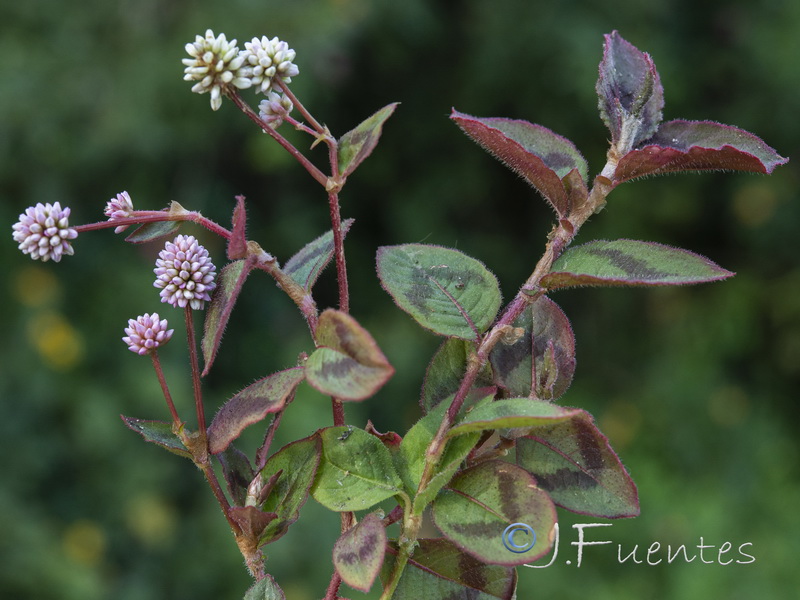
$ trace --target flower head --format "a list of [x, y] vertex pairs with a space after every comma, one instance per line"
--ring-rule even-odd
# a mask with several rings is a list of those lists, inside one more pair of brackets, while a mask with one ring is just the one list
[[285, 117], [289, 115], [293, 109], [293, 104], [289, 98], [284, 94], [280, 95], [273, 91], [269, 91], [266, 99], [262, 100], [259, 104], [259, 116], [272, 127], [276, 128], [281, 125]]
[[128, 326], [125, 330], [126, 336], [122, 338], [132, 352], [142, 355], [150, 353], [154, 351], [160, 346], [165, 344], [171, 339], [174, 329], [167, 330], [168, 324], [167, 319], [159, 320], [159, 316], [156, 312], [151, 315], [146, 313], [135, 320], [129, 319]]
[[19, 249], [25, 254], [29, 254], [34, 261], [40, 259], [45, 262], [51, 259], [55, 262], [59, 262], [63, 255], [73, 255], [74, 251], [69, 240], [75, 239], [78, 234], [75, 229], [69, 228], [68, 219], [70, 212], [70, 208], [66, 207], [62, 209], [59, 202], [43, 204], [39, 203], [34, 207], [29, 207], [24, 213], [19, 215], [19, 221], [13, 225], [13, 240], [19, 243]]
[[[126, 219], [132, 216], [133, 212], [133, 208], [132, 201], [127, 190], [117, 194], [116, 198], [109, 199], [103, 213], [109, 218], [109, 221], [122, 220]], [[120, 233], [129, 227], [129, 225], [123, 225], [115, 228], [114, 233]]]
[[251, 70], [250, 76], [252, 85], [258, 86], [259, 91], [265, 94], [270, 90], [275, 77], [279, 77], [286, 83], [291, 82], [291, 78], [299, 74], [299, 68], [292, 62], [297, 53], [288, 47], [288, 44], [275, 37], [270, 40], [266, 36], [259, 38], [254, 38], [249, 42], [245, 42], [245, 48], [240, 55]]
[[197, 82], [192, 88], [192, 92], [201, 93], [211, 92], [211, 108], [216, 111], [220, 108], [222, 100], [222, 92], [229, 86], [245, 89], [251, 87], [252, 83], [250, 77], [251, 69], [247, 67], [242, 68], [245, 62], [245, 57], [241, 55], [235, 39], [228, 41], [224, 33], [216, 37], [212, 30], [208, 29], [204, 36], [197, 35], [194, 43], [190, 43], [185, 46], [186, 51], [192, 58], [181, 60], [185, 66], [184, 73], [184, 80]]
[[210, 301], [210, 293], [217, 286], [214, 282], [216, 271], [207, 251], [193, 236], [178, 235], [173, 242], [167, 242], [164, 248], [159, 254], [154, 271], [157, 276], [153, 286], [163, 289], [160, 293], [161, 301], [182, 308], [188, 305], [193, 309], [198, 310], [204, 308], [205, 301]]

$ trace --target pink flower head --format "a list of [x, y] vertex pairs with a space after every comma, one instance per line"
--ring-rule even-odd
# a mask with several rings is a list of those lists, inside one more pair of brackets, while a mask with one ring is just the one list
[[160, 346], [167, 343], [171, 338], [174, 330], [167, 330], [168, 324], [167, 319], [159, 320], [159, 316], [156, 312], [151, 315], [146, 313], [135, 320], [129, 319], [127, 328], [125, 328], [126, 337], [122, 338], [132, 352], [142, 355], [150, 353], [154, 351]]
[[[131, 217], [133, 213], [133, 206], [132, 201], [127, 191], [123, 191], [113, 198], [108, 201], [104, 210], [104, 214], [109, 218], [109, 221], [119, 221], [127, 219]], [[115, 228], [114, 233], [120, 233], [129, 227], [129, 225], [122, 225]]]
[[75, 253], [69, 241], [76, 238], [78, 234], [75, 229], [69, 228], [68, 219], [70, 212], [70, 208], [61, 209], [60, 202], [43, 204], [39, 203], [34, 207], [28, 207], [24, 213], [19, 215], [19, 221], [13, 225], [13, 240], [19, 243], [19, 249], [25, 254], [29, 254], [32, 259], [45, 262], [51, 259], [55, 262], [59, 262], [63, 255], [71, 255]]
[[153, 286], [163, 289], [160, 293], [161, 301], [182, 308], [189, 306], [195, 310], [203, 309], [206, 301], [210, 301], [210, 293], [216, 286], [214, 280], [217, 273], [206, 249], [192, 236], [178, 235], [173, 242], [167, 242], [164, 248], [159, 254], [154, 271], [157, 276]]

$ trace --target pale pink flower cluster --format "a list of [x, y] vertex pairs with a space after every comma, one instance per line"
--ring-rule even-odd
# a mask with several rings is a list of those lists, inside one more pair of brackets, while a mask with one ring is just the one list
[[74, 229], [69, 227], [68, 219], [70, 214], [70, 208], [66, 207], [62, 209], [59, 202], [44, 204], [38, 203], [33, 207], [28, 207], [24, 213], [19, 215], [19, 221], [13, 225], [13, 240], [18, 243], [18, 247], [24, 254], [28, 254], [35, 260], [59, 262], [64, 255], [71, 255], [75, 253], [69, 241], [77, 238], [78, 232]]
[[141, 355], [151, 353], [161, 346], [167, 343], [171, 338], [174, 330], [168, 328], [168, 323], [166, 319], [159, 320], [159, 316], [156, 312], [151, 315], [147, 313], [134, 319], [129, 319], [128, 326], [125, 330], [126, 336], [121, 339], [128, 345], [131, 351]]
[[216, 274], [215, 267], [206, 249], [192, 236], [178, 235], [173, 242], [167, 242], [164, 248], [159, 254], [154, 271], [156, 275], [154, 286], [161, 289], [161, 301], [182, 308], [188, 306], [195, 310], [204, 309], [205, 302], [210, 300], [210, 293], [216, 286], [214, 281]]

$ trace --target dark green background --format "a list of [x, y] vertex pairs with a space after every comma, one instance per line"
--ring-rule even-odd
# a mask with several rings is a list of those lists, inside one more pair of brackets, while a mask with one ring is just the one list
[[[176, 327], [176, 337], [162, 354], [175, 400], [189, 418], [190, 393], [179, 312], [158, 302], [151, 265], [159, 247], [129, 247], [109, 230], [83, 235], [75, 243], [76, 254], [57, 265], [34, 263], [16, 252], [10, 227], [27, 205], [58, 201], [72, 208], [73, 224], [101, 220], [105, 200], [126, 189], [139, 209], [157, 209], [174, 199], [227, 226], [236, 193], [248, 197], [250, 236], [283, 261], [327, 228], [325, 196], [309, 177], [227, 102], [217, 114], [182, 79], [183, 46], [208, 27], [243, 42], [254, 36], [278, 36], [296, 50], [300, 73], [292, 87], [313, 113], [339, 136], [384, 104], [400, 101], [376, 152], [350, 180], [342, 197], [344, 216], [358, 219], [347, 240], [353, 314], [371, 330], [398, 373], [373, 400], [348, 408], [349, 421], [404, 432], [417, 417], [420, 379], [438, 340], [423, 332], [381, 291], [373, 270], [378, 245], [421, 241], [458, 248], [488, 264], [510, 299], [542, 251], [552, 214], [535, 192], [467, 139], [447, 118], [452, 106], [471, 115], [527, 118], [575, 141], [596, 173], [602, 167], [608, 134], [597, 115], [594, 87], [604, 34], [614, 29], [655, 59], [666, 93], [665, 118], [713, 119], [755, 132], [786, 157], [798, 155], [800, 3], [791, 0], [550, 2], [457, 0], [199, 1], [0, 1], [0, 219], [3, 223], [0, 346], [0, 596], [24, 599], [239, 599], [249, 584], [239, 553], [200, 475], [189, 463], [143, 443], [117, 417], [168, 418], [148, 361], [129, 353], [120, 339], [128, 318], [157, 310]], [[562, 514], [562, 545], [557, 563], [545, 570], [520, 569], [518, 598], [619, 599], [791, 598], [799, 585], [800, 532], [796, 401], [800, 371], [800, 272], [796, 161], [769, 177], [723, 173], [673, 176], [627, 183], [611, 195], [608, 208], [583, 229], [578, 240], [640, 238], [694, 249], [739, 274], [733, 280], [705, 286], [655, 290], [575, 290], [554, 296], [573, 321], [579, 353], [575, 383], [562, 402], [592, 411], [640, 487], [642, 516], [587, 533], [613, 544], [587, 548], [577, 569], [571, 524], [602, 521]], [[311, 343], [296, 309], [265, 276], [255, 274], [249, 282], [206, 387], [209, 410], [255, 379], [290, 365]], [[297, 524], [270, 551], [269, 567], [292, 600], [321, 598], [330, 573], [330, 551], [339, 520], [310, 500]], [[650, 543], [695, 545], [720, 545], [751, 544], [754, 564], [617, 564], [617, 543], [626, 555], [638, 543], [640, 559]], [[317, 394], [304, 391], [288, 412], [278, 440], [283, 443], [331, 423], [328, 402]], [[201, 236], [221, 269], [225, 247], [197, 228], [183, 230]], [[331, 271], [319, 286], [319, 306], [336, 304]], [[248, 433], [242, 445], [254, 448], [260, 432]]]

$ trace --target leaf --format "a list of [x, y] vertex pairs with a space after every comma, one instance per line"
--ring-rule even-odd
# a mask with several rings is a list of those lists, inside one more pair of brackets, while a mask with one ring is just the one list
[[394, 467], [390, 453], [379, 439], [360, 429], [349, 426], [325, 428], [320, 433], [322, 441], [322, 457], [316, 479], [311, 492], [313, 497], [321, 504], [331, 510], [342, 512], [368, 509], [375, 504], [402, 491], [402, 483]]
[[448, 437], [454, 437], [469, 433], [508, 428], [528, 428], [545, 425], [570, 419], [578, 410], [561, 407], [551, 402], [526, 398], [516, 398], [498, 400], [476, 407], [471, 411], [455, 426], [448, 431]]
[[[307, 292], [310, 292], [322, 272], [332, 259], [335, 250], [334, 245], [333, 232], [332, 229], [305, 246], [297, 253], [288, 260], [283, 268], [284, 273], [290, 277]], [[346, 219], [342, 224], [341, 230], [344, 238], [354, 222], [354, 219]]]
[[435, 246], [418, 244], [379, 247], [377, 258], [377, 268], [382, 287], [390, 294], [399, 307], [408, 313], [421, 325], [439, 335], [475, 340], [491, 325], [500, 307], [501, 297], [497, 279], [482, 263], [456, 250]]
[[381, 519], [374, 513], [370, 513], [356, 525], [342, 534], [334, 545], [333, 552], [333, 563], [336, 570], [345, 584], [357, 590], [367, 593], [370, 589], [381, 568], [385, 554], [387, 539], [385, 529]]
[[501, 118], [481, 118], [467, 115], [454, 110], [450, 116], [469, 137], [519, 175], [547, 199], [559, 216], [566, 216], [570, 207], [569, 198], [562, 179], [575, 168], [584, 182], [588, 179], [588, 164], [572, 142], [544, 127], [524, 121]]
[[125, 239], [126, 242], [137, 244], [145, 243], [158, 240], [163, 238], [170, 237], [180, 228], [182, 221], [162, 221], [160, 222], [146, 223], [136, 229], [129, 235]]
[[[512, 325], [522, 329], [522, 335], [511, 344], [498, 343], [489, 356], [496, 384], [513, 397], [529, 396], [542, 399], [556, 399], [563, 395], [571, 384], [575, 368], [575, 340], [569, 320], [557, 304], [544, 295], [529, 304]], [[535, 368], [532, 369], [531, 354], [535, 356]], [[536, 376], [535, 385], [532, 385], [534, 371]]]
[[236, 196], [237, 203], [234, 209], [232, 217], [232, 231], [227, 247], [227, 256], [229, 260], [234, 260], [244, 258], [247, 253], [246, 226], [246, 213], [244, 201], [245, 197], [241, 195]]
[[286, 600], [285, 595], [271, 575], [266, 574], [264, 578], [256, 582], [246, 593], [243, 600]]
[[254, 266], [253, 262], [246, 260], [238, 260], [225, 266], [219, 274], [217, 287], [213, 293], [210, 305], [206, 313], [203, 339], [201, 344], [205, 365], [202, 375], [206, 376], [210, 370], [219, 347], [223, 333], [244, 282]]
[[139, 434], [148, 442], [154, 443], [171, 452], [180, 456], [191, 459], [192, 455], [182, 442], [178, 436], [173, 433], [172, 428], [172, 423], [158, 421], [138, 419], [121, 415], [122, 420], [128, 428]]
[[541, 285], [550, 290], [586, 285], [615, 286], [655, 286], [703, 283], [724, 279], [734, 275], [701, 255], [685, 250], [651, 242], [628, 240], [604, 241], [600, 240], [567, 249], [554, 263], [550, 273], [542, 278]]
[[371, 397], [384, 385], [393, 374], [394, 370], [372, 337], [352, 316], [334, 309], [327, 309], [320, 316], [315, 336], [319, 348], [313, 352], [306, 362], [306, 376], [310, 385], [319, 391], [345, 401], [358, 401]]
[[456, 471], [480, 438], [480, 433], [469, 434], [448, 441], [439, 461], [436, 472], [423, 491], [417, 494], [425, 466], [427, 450], [436, 433], [443, 418], [450, 405], [450, 401], [442, 401], [413, 426], [403, 438], [396, 459], [401, 477], [409, 494], [413, 499], [413, 511], [417, 514], [421, 514], [424, 508], [432, 502], [441, 489], [450, 481]]
[[373, 151], [379, 140], [384, 122], [391, 116], [399, 103], [393, 103], [386, 106], [361, 123], [354, 129], [343, 135], [339, 141], [338, 159], [340, 172], [344, 178], [352, 173]]
[[266, 415], [281, 410], [289, 397], [304, 378], [304, 367], [294, 367], [266, 377], [250, 385], [235, 395], [224, 404], [215, 416], [207, 431], [210, 453], [215, 454], [226, 449], [230, 443], [236, 439], [245, 428], [264, 419]]
[[295, 441], [283, 447], [269, 459], [260, 473], [262, 483], [266, 484], [277, 475], [270, 491], [260, 508], [267, 513], [274, 513], [276, 518], [266, 526], [259, 539], [260, 544], [270, 543], [284, 535], [290, 526], [299, 518], [300, 510], [307, 499], [321, 460], [322, 448], [320, 437], [316, 433], [311, 436]]
[[[427, 367], [420, 400], [421, 407], [425, 413], [429, 412], [445, 398], [454, 394], [458, 389], [466, 371], [468, 353], [475, 348], [475, 343], [456, 338], [448, 338], [440, 346]], [[491, 386], [493, 382], [491, 368], [485, 364], [475, 381], [475, 387], [481, 388]]]
[[[547, 493], [537, 487], [535, 480], [527, 471], [515, 465], [500, 461], [494, 460], [480, 463], [456, 475], [448, 486], [433, 503], [433, 521], [448, 539], [465, 552], [484, 562], [509, 566], [525, 564], [536, 560], [548, 552], [552, 546], [556, 516], [555, 508]], [[521, 523], [531, 527], [535, 535], [535, 543], [524, 552], [517, 552], [507, 547], [504, 537], [509, 525]]]
[[648, 54], [642, 52], [621, 37], [616, 30], [605, 36], [604, 53], [599, 69], [599, 76], [596, 87], [599, 98], [599, 106], [601, 117], [612, 133], [612, 142], [618, 153], [625, 154], [639, 143], [653, 135], [662, 119], [662, 110], [664, 105], [663, 90], [655, 65]]
[[249, 484], [255, 478], [255, 473], [246, 455], [237, 449], [233, 445], [229, 445], [226, 450], [216, 455], [223, 469], [223, 475], [234, 503], [239, 506], [244, 506]]
[[[392, 600], [450, 599], [489, 600], [512, 600], [515, 596], [517, 578], [516, 569], [495, 565], [488, 565], [462, 552], [446, 539], [419, 539], [415, 550], [402, 574]], [[382, 579], [386, 582], [394, 566], [394, 557], [397, 552], [395, 545], [391, 543], [381, 574]]]
[[605, 437], [596, 427], [590, 414], [582, 410], [578, 410], [569, 420], [538, 428], [527, 436], [517, 440], [516, 463], [532, 474], [536, 479], [540, 488], [547, 491], [555, 503], [570, 511], [593, 516], [609, 518], [630, 517], [639, 515], [638, 493], [634, 483]]
[[261, 535], [268, 526], [276, 517], [275, 513], [270, 513], [264, 512], [253, 506], [233, 506], [228, 510], [228, 515], [239, 527], [247, 538], [256, 539]]
[[661, 124], [654, 136], [642, 143], [640, 147], [627, 153], [620, 159], [614, 174], [614, 182], [618, 183], [639, 177], [683, 171], [724, 169], [769, 174], [778, 166], [789, 162], [758, 137], [744, 130], [710, 121], [695, 121], [675, 120]]

